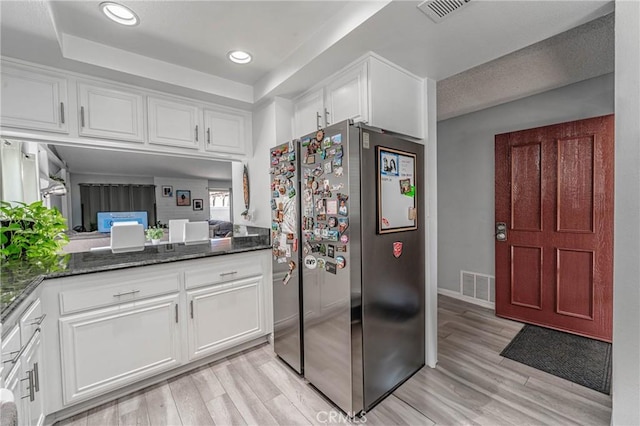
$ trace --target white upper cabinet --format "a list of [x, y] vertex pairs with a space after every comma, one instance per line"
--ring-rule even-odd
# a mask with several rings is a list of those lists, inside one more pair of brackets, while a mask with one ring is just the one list
[[369, 60], [369, 124], [376, 127], [418, 138], [424, 138], [424, 122], [426, 115], [424, 108], [424, 81], [390, 63], [381, 60], [373, 56]]
[[194, 105], [149, 96], [148, 99], [148, 125], [149, 143], [196, 149], [201, 145], [202, 130], [200, 109]]
[[348, 119], [358, 122], [364, 122], [372, 126], [417, 138], [423, 138], [424, 102], [424, 85], [423, 80], [376, 56], [370, 55], [325, 80], [294, 101], [294, 132], [296, 137], [302, 136], [323, 127]]
[[368, 101], [367, 78], [367, 62], [357, 65], [345, 71], [337, 78], [327, 85], [325, 91], [326, 95], [325, 97], [324, 120], [326, 126], [348, 119], [352, 119], [357, 122], [368, 122]]
[[320, 89], [308, 93], [297, 99], [294, 104], [294, 128], [295, 132], [294, 136], [298, 137], [316, 131], [325, 126], [324, 115], [324, 90]]
[[247, 153], [247, 141], [250, 141], [251, 121], [251, 114], [247, 112], [234, 110], [223, 108], [208, 108], [204, 110], [204, 142], [205, 150], [207, 151], [231, 154], [243, 154]]
[[143, 96], [139, 94], [104, 85], [78, 83], [78, 94], [80, 114], [79, 134], [83, 136], [139, 142], [144, 142], [144, 117]]
[[67, 116], [67, 82], [65, 78], [49, 73], [36, 73], [16, 66], [3, 63], [1, 71], [1, 110], [2, 126], [14, 127], [63, 133], [68, 133]]

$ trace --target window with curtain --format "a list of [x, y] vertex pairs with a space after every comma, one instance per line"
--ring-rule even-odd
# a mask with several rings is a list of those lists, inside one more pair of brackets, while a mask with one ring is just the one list
[[80, 184], [81, 205], [82, 213], [82, 226], [88, 231], [92, 231], [97, 230], [97, 212], [105, 212], [146, 211], [148, 216], [148, 222], [150, 226], [156, 223], [156, 210], [155, 185], [121, 184]]

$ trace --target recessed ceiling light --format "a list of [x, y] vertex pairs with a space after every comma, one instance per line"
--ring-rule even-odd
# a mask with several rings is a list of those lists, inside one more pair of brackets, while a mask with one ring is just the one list
[[104, 2], [100, 4], [100, 8], [105, 15], [110, 19], [120, 24], [130, 26], [137, 25], [139, 22], [139, 18], [132, 10], [127, 7], [117, 3], [111, 2]]
[[228, 52], [228, 57], [232, 62], [240, 64], [245, 64], [251, 62], [252, 58], [252, 56], [247, 52], [240, 50], [236, 50]]

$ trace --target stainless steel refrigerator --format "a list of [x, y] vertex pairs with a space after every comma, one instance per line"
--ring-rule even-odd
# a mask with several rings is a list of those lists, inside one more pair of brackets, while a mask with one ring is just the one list
[[[424, 275], [424, 227], [418, 220], [425, 206], [420, 193], [424, 190], [423, 147], [403, 138], [361, 125], [354, 125], [344, 121], [285, 145], [295, 153], [283, 161], [283, 147], [272, 149], [272, 168], [274, 260], [274, 344], [276, 353], [347, 414], [355, 415], [371, 408], [424, 365]], [[294, 206], [287, 212], [281, 196], [296, 186]], [[289, 236], [290, 227], [283, 222], [294, 217], [300, 233]], [[292, 168], [287, 162], [295, 157], [295, 177], [283, 172]], [[299, 186], [289, 182], [288, 177], [299, 180]]]

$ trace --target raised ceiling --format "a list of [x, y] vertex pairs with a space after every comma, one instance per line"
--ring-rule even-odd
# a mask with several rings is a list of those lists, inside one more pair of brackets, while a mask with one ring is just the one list
[[[101, 14], [96, 1], [0, 1], [2, 55], [123, 81], [169, 92], [238, 103], [248, 106], [275, 95], [292, 97], [369, 51], [373, 51], [419, 76], [441, 80], [513, 52], [609, 13], [613, 7], [613, 1], [474, 1], [439, 24], [434, 23], [417, 9], [418, 1], [194, 1], [121, 1], [140, 15], [141, 23], [133, 27], [123, 27], [106, 20]], [[235, 48], [247, 49], [256, 59], [249, 65], [241, 66], [227, 62], [223, 55]]]

